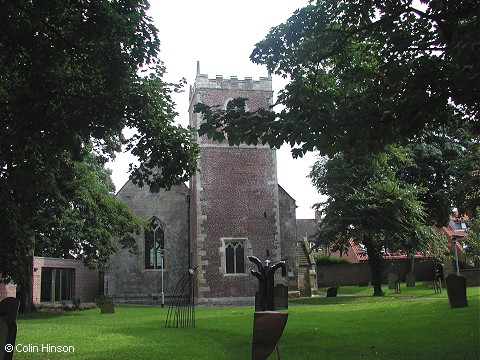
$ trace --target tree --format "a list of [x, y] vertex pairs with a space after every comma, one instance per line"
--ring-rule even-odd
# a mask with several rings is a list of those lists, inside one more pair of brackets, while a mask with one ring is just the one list
[[407, 160], [404, 154], [404, 149], [392, 146], [387, 148], [386, 152], [367, 155], [354, 152], [342, 152], [330, 159], [320, 158], [313, 167], [310, 176], [314, 185], [320, 193], [329, 196], [325, 202], [315, 205], [324, 217], [317, 227], [316, 237], [318, 242], [331, 248], [335, 251], [346, 252], [352, 240], [365, 246], [368, 256], [375, 296], [383, 295], [381, 288], [381, 279], [383, 268], [383, 251], [387, 249], [394, 250], [402, 250], [408, 253], [421, 250], [427, 251], [431, 249], [433, 237], [424, 224], [426, 214], [422, 203], [418, 199], [421, 189], [410, 185], [396, 176], [400, 166], [405, 164]]
[[476, 216], [468, 221], [467, 237], [462, 240], [467, 244], [467, 254], [473, 257], [473, 259], [477, 261], [480, 260], [480, 208], [476, 208]]
[[[179, 88], [162, 80], [165, 69], [158, 59], [159, 45], [157, 30], [146, 15], [149, 2], [142, 0], [97, 1], [93, 2], [57, 0], [45, 2], [15, 1], [1, 1], [0, 56], [2, 64], [2, 76], [0, 80], [0, 105], [2, 109], [2, 146], [1, 150], [2, 175], [8, 176], [10, 170], [23, 161], [28, 161], [31, 170], [40, 171], [32, 160], [34, 151], [49, 158], [65, 150], [79, 159], [82, 155], [83, 144], [94, 143], [96, 152], [109, 157], [123, 145], [140, 159], [141, 165], [132, 169], [133, 178], [141, 184], [155, 182], [157, 186], [168, 187], [177, 182], [186, 180], [195, 167], [196, 148], [190, 137], [190, 130], [172, 124], [176, 114], [170, 94]], [[125, 127], [137, 129], [138, 133], [127, 140], [121, 133]], [[154, 174], [150, 173], [156, 166], [162, 170]]]
[[419, 198], [425, 206], [427, 215], [426, 220], [426, 224], [441, 227], [448, 225], [448, 220], [455, 202], [452, 193], [458, 179], [458, 172], [453, 165], [465, 157], [464, 149], [460, 141], [450, 133], [442, 131], [439, 129], [435, 132], [428, 132], [416, 137], [405, 146], [406, 153], [411, 160], [404, 166], [399, 169], [399, 176], [405, 181], [414, 186], [421, 187], [425, 189], [424, 193], [419, 194]]
[[[237, 99], [236, 105], [224, 110], [213, 109], [199, 103], [195, 110], [203, 114], [204, 120], [198, 132], [220, 141], [227, 138], [230, 145], [263, 143], [278, 148], [285, 143], [290, 143], [294, 157], [316, 150], [334, 159], [354, 151], [359, 153], [348, 162], [351, 167], [363, 165], [362, 160], [385, 152], [390, 144], [410, 145], [410, 153], [418, 155], [417, 160], [435, 159], [435, 166], [429, 169], [429, 173], [415, 173], [414, 165], [404, 175], [418, 186], [428, 186], [428, 191], [418, 194], [430, 209], [435, 209], [425, 221], [441, 223], [445, 221], [450, 194], [441, 187], [451, 184], [451, 170], [445, 162], [449, 152], [459, 150], [449, 147], [455, 141], [433, 142], [423, 145], [418, 142], [433, 134], [438, 139], [438, 132], [459, 124], [470, 130], [474, 145], [480, 133], [479, 118], [479, 91], [480, 61], [477, 55], [480, 48], [480, 24], [478, 17], [480, 6], [477, 1], [447, 1], [423, 0], [418, 3], [408, 0], [367, 2], [319, 0], [314, 4], [296, 11], [288, 21], [271, 29], [265, 39], [257, 43], [250, 57], [253, 62], [266, 65], [270, 72], [290, 79], [289, 84], [280, 92], [277, 103], [271, 108], [250, 112], [245, 110], [246, 99]], [[478, 179], [476, 171], [470, 171], [463, 176], [469, 199], [478, 199], [475, 187], [471, 187]], [[449, 171], [436, 179], [442, 167]], [[448, 141], [455, 139], [450, 132]], [[281, 110], [273, 111], [278, 104]]]
[[102, 268], [108, 261], [110, 256], [115, 250], [115, 246], [112, 240], [114, 236], [119, 237], [119, 244], [124, 248], [128, 248], [137, 254], [138, 248], [132, 234], [138, 234], [145, 225], [144, 221], [137, 217], [125, 203], [115, 197], [114, 192], [115, 188], [111, 180], [109, 171], [105, 169], [98, 156], [91, 154], [82, 162], [71, 162], [66, 164], [70, 169], [58, 182], [62, 189], [57, 194], [56, 198], [51, 198], [39, 215], [35, 227], [35, 254], [41, 256], [83, 259], [84, 264], [92, 268]]
[[196, 109], [204, 113], [205, 121], [199, 131], [213, 137], [220, 128], [231, 143], [266, 143], [275, 148], [286, 142], [295, 147], [293, 155], [298, 156], [315, 149], [330, 156], [352, 147], [360, 151], [382, 151], [385, 145], [411, 139], [425, 130], [434, 129], [460, 119], [473, 125], [474, 135], [479, 136], [479, 90], [480, 62], [478, 54], [480, 48], [478, 15], [480, 7], [478, 1], [444, 1], [424, 0], [414, 4], [411, 0], [356, 2], [346, 0], [341, 1], [319, 0], [314, 4], [296, 11], [288, 21], [271, 29], [265, 39], [257, 43], [250, 59], [257, 64], [265, 64], [270, 72], [290, 78], [290, 82], [280, 94], [277, 103], [284, 108], [276, 113], [261, 110], [244, 114], [242, 104], [227, 111], [206, 111], [202, 104]]
[[[0, 221], [3, 245], [0, 254], [0, 271], [4, 278], [13, 278], [20, 289], [29, 289], [28, 280], [31, 273], [29, 258], [33, 253], [35, 239], [42, 231], [47, 232], [41, 224], [50, 222], [54, 213], [69, 210], [63, 203], [72, 201], [73, 191], [66, 180], [70, 179], [70, 186], [80, 185], [67, 172], [78, 173], [80, 165], [93, 149], [102, 159], [111, 158], [123, 145], [139, 159], [140, 165], [131, 168], [131, 176], [135, 184], [166, 188], [185, 180], [195, 171], [197, 148], [191, 137], [191, 130], [175, 125], [173, 121], [176, 114], [171, 96], [180, 86], [166, 83], [162, 79], [165, 69], [158, 59], [159, 45], [157, 30], [146, 13], [150, 4], [145, 0], [53, 1], [1, 1], [0, 6], [0, 117]], [[137, 134], [127, 139], [122, 133], [123, 128], [137, 128]], [[79, 209], [75, 216], [89, 217]], [[91, 251], [93, 255], [99, 243], [94, 243]], [[29, 300], [25, 298], [22, 304], [29, 307]], [[108, 221], [101, 229], [108, 227]]]
[[480, 202], [480, 141], [478, 139], [467, 142], [464, 147], [464, 151], [461, 157], [452, 162], [452, 171], [455, 175], [455, 185], [452, 190], [451, 194], [455, 204], [460, 214], [467, 214], [472, 218], [479, 216]]

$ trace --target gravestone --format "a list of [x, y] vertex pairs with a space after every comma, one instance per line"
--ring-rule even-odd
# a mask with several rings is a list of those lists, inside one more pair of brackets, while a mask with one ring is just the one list
[[434, 283], [433, 285], [435, 294], [438, 294], [442, 292], [442, 285], [441, 280], [440, 278], [436, 278], [434, 279]]
[[283, 284], [276, 284], [274, 288], [274, 298], [275, 310], [281, 310], [288, 309], [288, 287]]
[[391, 290], [395, 289], [396, 287], [397, 274], [393, 273], [389, 273], [388, 276], [388, 289]]
[[409, 287], [415, 287], [415, 277], [414, 273], [407, 273], [406, 276], [406, 286]]
[[0, 321], [2, 324], [0, 327], [0, 342], [2, 345], [1, 352], [3, 356], [1, 359], [10, 360], [13, 358], [13, 351], [7, 351], [6, 345], [9, 344], [13, 350], [15, 345], [17, 330], [17, 326], [16, 322], [20, 303], [18, 299], [11, 297], [7, 297], [0, 302]]
[[338, 287], [329, 287], [327, 291], [327, 295], [325, 296], [330, 297], [336, 297], [338, 292]]
[[445, 282], [446, 284], [448, 297], [451, 308], [455, 308], [468, 307], [468, 304], [466, 296], [466, 280], [465, 278], [452, 273], [445, 278]]
[[101, 311], [101, 314], [106, 314], [115, 313], [115, 308], [114, 299], [113, 297], [103, 296], [101, 298], [99, 303]]
[[435, 293], [441, 293], [442, 289], [442, 282], [441, 280], [443, 276], [443, 267], [442, 265], [437, 263], [435, 266], [434, 281], [434, 289]]

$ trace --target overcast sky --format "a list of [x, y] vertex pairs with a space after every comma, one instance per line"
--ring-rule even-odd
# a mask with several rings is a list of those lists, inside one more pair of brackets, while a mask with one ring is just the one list
[[[241, 79], [247, 76], [257, 79], [268, 75], [265, 67], [251, 63], [249, 57], [256, 43], [262, 40], [268, 32], [270, 28], [286, 21], [295, 10], [308, 4], [308, 0], [244, 0], [240, 1], [200, 0], [194, 1], [150, 0], [151, 5], [150, 14], [159, 30], [161, 45], [160, 57], [164, 62], [167, 70], [166, 81], [177, 82], [183, 77], [188, 81], [184, 93], [174, 95], [176, 110], [180, 114], [177, 121], [184, 126], [188, 125], [188, 87], [194, 83], [196, 71], [196, 64], [199, 60], [201, 73], [208, 74], [211, 79], [220, 74], [225, 77], [236, 76]], [[314, 218], [314, 212], [310, 207], [315, 203], [322, 199], [306, 177], [315, 160], [315, 154], [308, 154], [302, 159], [292, 159], [289, 148], [285, 146], [277, 152], [279, 184], [297, 201], [297, 218]], [[134, 160], [127, 155], [119, 154], [114, 164], [107, 165], [113, 172], [112, 177], [118, 191], [128, 179], [128, 164]], [[273, 76], [273, 89], [275, 94], [286, 84], [281, 78]]]

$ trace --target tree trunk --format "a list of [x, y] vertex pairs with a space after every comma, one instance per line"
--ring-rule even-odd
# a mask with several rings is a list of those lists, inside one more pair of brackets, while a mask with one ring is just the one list
[[414, 269], [414, 259], [415, 255], [412, 253], [407, 253], [407, 256], [405, 264], [405, 274], [412, 273], [413, 273]]
[[18, 281], [17, 284], [16, 298], [20, 301], [19, 312], [29, 312], [35, 309], [33, 302], [33, 256], [30, 256], [24, 265], [25, 269], [19, 277], [21, 280]]
[[364, 238], [363, 244], [366, 246], [369, 259], [369, 264], [372, 276], [372, 285], [374, 289], [373, 296], [383, 296], [384, 294], [381, 287], [381, 282], [383, 271], [383, 257], [381, 252], [381, 248], [377, 245], [369, 238]]

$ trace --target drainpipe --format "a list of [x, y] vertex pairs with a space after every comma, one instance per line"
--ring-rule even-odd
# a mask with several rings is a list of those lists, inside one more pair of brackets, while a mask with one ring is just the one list
[[188, 264], [189, 268], [192, 268], [191, 257], [191, 228], [190, 230], [191, 225], [191, 221], [190, 206], [191, 202], [190, 199], [190, 195], [186, 195], [187, 207], [187, 228], [188, 248]]
[[454, 240], [454, 249], [456, 265], [457, 276], [460, 276], [459, 265], [458, 257], [457, 242], [458, 241]]

